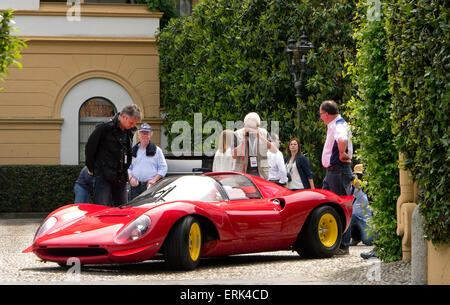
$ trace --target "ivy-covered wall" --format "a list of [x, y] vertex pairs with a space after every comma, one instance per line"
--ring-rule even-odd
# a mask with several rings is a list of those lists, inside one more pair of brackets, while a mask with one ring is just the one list
[[389, 91], [389, 85], [387, 61], [388, 42], [384, 25], [385, 21], [384, 6], [373, 7], [367, 5], [367, 1], [363, 0], [358, 3], [360, 11], [357, 17], [358, 24], [355, 36], [358, 50], [355, 64], [349, 64], [349, 72], [348, 77], [352, 78], [357, 91], [355, 95], [348, 103], [349, 116], [352, 124], [353, 138], [356, 149], [355, 154], [364, 166], [365, 177], [364, 175], [365, 188], [371, 199], [371, 204], [374, 214], [370, 222], [372, 228], [371, 232], [375, 237], [375, 246], [378, 257], [385, 261], [393, 261], [401, 259], [401, 238], [396, 235], [396, 202], [399, 196], [399, 190], [398, 151], [394, 144], [395, 137], [392, 131], [391, 109], [392, 105], [392, 96]]
[[388, 59], [390, 91], [393, 97], [392, 110], [393, 131], [396, 148], [405, 155], [405, 166], [412, 174], [414, 180], [418, 182], [420, 211], [424, 217], [424, 229], [427, 239], [437, 242], [450, 244], [450, 104], [450, 51], [449, 44], [450, 40], [449, 13], [450, 2], [445, 0], [425, 0], [413, 1], [399, 0], [394, 2], [386, 2], [386, 25], [388, 44]]

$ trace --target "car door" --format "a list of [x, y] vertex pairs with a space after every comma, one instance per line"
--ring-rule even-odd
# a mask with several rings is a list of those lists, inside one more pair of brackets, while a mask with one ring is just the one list
[[244, 237], [265, 235], [273, 233], [279, 233], [281, 230], [281, 225], [280, 206], [273, 203], [269, 200], [261, 198], [257, 199], [235, 198], [237, 199], [231, 199], [224, 204], [223, 207], [231, 223], [233, 228], [239, 236]]
[[223, 209], [229, 220], [234, 231], [239, 237], [248, 239], [250, 237], [266, 235], [274, 235], [281, 232], [281, 208], [278, 204], [273, 203], [269, 200], [264, 198], [256, 186], [247, 176], [237, 173], [214, 173], [209, 175], [221, 184], [220, 191], [225, 199], [220, 205]]

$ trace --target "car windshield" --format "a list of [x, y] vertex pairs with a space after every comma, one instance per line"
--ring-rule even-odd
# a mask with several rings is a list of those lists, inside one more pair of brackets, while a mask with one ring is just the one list
[[233, 174], [219, 174], [211, 176], [220, 182], [226, 192], [227, 196], [230, 200], [247, 199], [261, 199], [262, 195], [253, 183], [249, 178], [243, 175]]
[[222, 192], [219, 184], [214, 178], [203, 176], [193, 175], [191, 176], [179, 176], [164, 178], [127, 204], [127, 206], [138, 206], [144, 204], [158, 202], [164, 202], [181, 200], [204, 201], [220, 201], [225, 199]]

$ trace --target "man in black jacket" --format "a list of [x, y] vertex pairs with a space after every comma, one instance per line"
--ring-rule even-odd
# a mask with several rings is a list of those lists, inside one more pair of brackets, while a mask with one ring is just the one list
[[126, 185], [128, 181], [128, 176], [127, 172], [132, 160], [132, 153], [131, 148], [136, 125], [141, 119], [141, 113], [139, 107], [134, 103], [123, 108], [111, 121], [104, 123], [98, 125], [90, 136], [86, 145], [86, 164], [89, 174], [95, 176], [94, 185], [94, 204], [117, 206], [128, 203]]

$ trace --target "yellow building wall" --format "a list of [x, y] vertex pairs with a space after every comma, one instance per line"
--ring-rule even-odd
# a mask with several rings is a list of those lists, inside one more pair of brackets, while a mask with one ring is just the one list
[[30, 119], [6, 119], [0, 118], [0, 164], [58, 164], [60, 151], [60, 127], [62, 123], [62, 119], [42, 119], [38, 118]]
[[[159, 145], [160, 127], [162, 122], [160, 118], [159, 99], [158, 54], [155, 38], [147, 37], [97, 37], [69, 36], [20, 36], [27, 40], [28, 48], [23, 50], [21, 62], [24, 68], [11, 67], [5, 83], [0, 84], [3, 89], [0, 93], [0, 164], [60, 164], [61, 138], [61, 128], [65, 120], [61, 116], [61, 107], [66, 94], [79, 83], [92, 78], [103, 78], [115, 82], [125, 89], [132, 99], [143, 111], [143, 122], [151, 123], [154, 131], [153, 140]], [[119, 23], [125, 20], [141, 20], [149, 18], [158, 20], [163, 14], [158, 12], [149, 12], [144, 5], [106, 4], [81, 4], [81, 18], [96, 18], [100, 23], [102, 18], [116, 18]], [[15, 11], [14, 16], [54, 17], [66, 16], [68, 8], [66, 3], [40, 3], [39, 10]], [[72, 140], [78, 142], [78, 138]]]
[[65, 85], [75, 78], [88, 73], [92, 74], [105, 72], [116, 78], [115, 81], [135, 92], [128, 92], [143, 101], [144, 113], [148, 112], [153, 114], [159, 111], [159, 95], [158, 56], [155, 41], [132, 42], [116, 41], [96, 41], [36, 40], [28, 41], [28, 48], [24, 50], [22, 59], [23, 69], [15, 68], [10, 68], [10, 74], [4, 84], [0, 99], [0, 118], [53, 118], [58, 117], [60, 108], [58, 96]]
[[108, 39], [37, 39], [33, 38], [28, 44], [28, 48], [23, 51], [22, 65], [24, 69], [10, 68], [10, 72], [0, 94], [0, 164], [59, 164], [60, 127], [63, 121], [60, 117], [61, 103], [66, 93], [80, 81], [94, 77], [103, 77], [113, 80], [125, 88], [144, 113], [144, 121], [154, 125], [154, 139], [159, 139], [159, 127], [161, 123], [159, 112], [159, 96], [158, 55], [155, 41], [151, 39], [132, 40]]
[[[143, 121], [151, 124], [154, 131], [152, 139], [159, 145], [161, 119], [160, 114], [160, 94], [158, 70], [159, 57], [155, 38], [113, 37], [24, 37], [27, 41], [28, 47], [21, 52], [23, 69], [11, 67], [5, 83], [0, 84], [3, 89], [0, 93], [0, 164], [60, 164], [60, 145], [61, 127], [64, 121], [61, 117], [61, 108], [65, 95], [77, 84], [90, 78], [104, 78], [115, 82], [124, 88], [143, 112]], [[144, 6], [115, 5], [108, 8], [112, 16], [121, 16], [141, 18], [160, 18], [162, 14], [148, 12]], [[40, 11], [26, 12], [17, 11], [15, 15], [65, 15], [67, 9], [64, 2], [41, 5]], [[85, 5], [82, 16], [106, 17], [105, 5]]]

